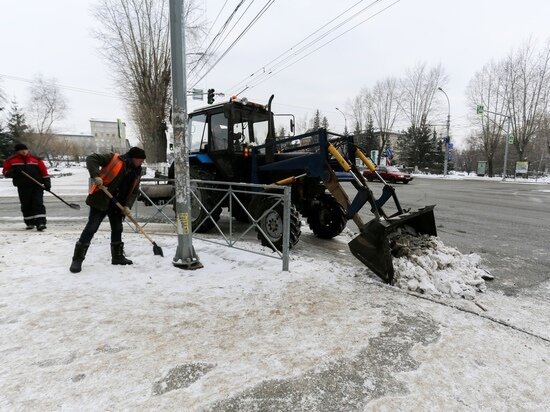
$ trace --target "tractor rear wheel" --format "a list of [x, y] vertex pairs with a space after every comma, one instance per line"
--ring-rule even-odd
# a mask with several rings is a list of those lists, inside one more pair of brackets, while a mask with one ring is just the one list
[[[231, 201], [231, 215], [236, 221], [244, 223], [248, 223], [250, 220], [246, 210], [239, 203], [234, 197]], [[250, 201], [249, 196], [242, 196], [238, 199], [246, 206]]]
[[[214, 227], [216, 222], [220, 219], [220, 215], [222, 210], [221, 205], [213, 209], [220, 199], [219, 192], [211, 190], [207, 190], [208, 186], [191, 182], [190, 187], [192, 193], [191, 196], [191, 226], [193, 230], [199, 233], [203, 233], [208, 231]], [[190, 168], [190, 178], [200, 180], [215, 180], [214, 176], [211, 172], [204, 170]], [[210, 217], [207, 216], [210, 212]]]
[[347, 222], [343, 208], [333, 196], [325, 193], [317, 197], [314, 202], [315, 208], [314, 206], [315, 211], [310, 213], [307, 219], [307, 222], [310, 228], [317, 237], [324, 239], [330, 239], [340, 234], [346, 226]]
[[[257, 235], [263, 246], [265, 246], [282, 251], [283, 245], [283, 225], [284, 209], [282, 201], [276, 203], [281, 199], [262, 196], [258, 196], [251, 207], [252, 214], [255, 220], [258, 220]], [[289, 249], [293, 247], [298, 241], [301, 233], [301, 225], [300, 216], [294, 205], [290, 206], [290, 222], [289, 245]]]

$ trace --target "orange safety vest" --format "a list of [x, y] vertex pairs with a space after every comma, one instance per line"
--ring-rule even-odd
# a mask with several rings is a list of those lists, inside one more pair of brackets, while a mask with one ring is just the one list
[[[98, 176], [102, 178], [104, 186], [108, 186], [120, 172], [124, 166], [124, 162], [120, 158], [118, 153], [114, 153], [113, 157], [106, 166], [101, 168]], [[93, 183], [90, 189], [89, 194], [93, 194], [99, 190], [98, 186]]]

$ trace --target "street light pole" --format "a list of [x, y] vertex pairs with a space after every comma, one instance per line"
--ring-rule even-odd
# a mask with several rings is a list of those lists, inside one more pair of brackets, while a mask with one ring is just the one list
[[334, 108], [341, 113], [343, 115], [345, 123], [344, 135], [348, 135], [347, 123], [347, 119], [343, 111], [341, 111], [338, 107]]
[[507, 130], [505, 138], [505, 146], [504, 161], [503, 172], [503, 176], [502, 180], [504, 181], [506, 180], [507, 168], [508, 150], [510, 135], [511, 120], [511, 116], [507, 115], [508, 121]]
[[448, 162], [448, 146], [450, 139], [449, 132], [450, 134], [450, 102], [448, 96], [444, 90], [440, 87], [438, 87], [438, 90], [442, 92], [445, 96], [447, 100], [448, 104], [448, 113], [446, 125], [446, 135], [444, 147], [444, 176], [447, 176]]

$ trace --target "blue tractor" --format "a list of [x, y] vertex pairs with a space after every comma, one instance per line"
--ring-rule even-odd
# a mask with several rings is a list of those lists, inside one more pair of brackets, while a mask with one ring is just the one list
[[[190, 178], [194, 180], [287, 185], [291, 186], [290, 248], [298, 242], [300, 235], [300, 214], [305, 217], [312, 232], [319, 238], [330, 239], [340, 234], [349, 220], [353, 220], [361, 233], [349, 243], [351, 252], [386, 282], [391, 283], [393, 278], [392, 249], [398, 233], [405, 227], [409, 233], [436, 235], [433, 206], [428, 206], [413, 212], [401, 208], [393, 187], [384, 182], [382, 195], [376, 199], [355, 164], [355, 159], [359, 158], [374, 172], [375, 167], [354, 142], [353, 136], [343, 136], [320, 129], [297, 136], [276, 138], [274, 128], [274, 115], [271, 110], [273, 95], [265, 105], [234, 97], [228, 101], [197, 110], [189, 114], [188, 129], [190, 149]], [[232, 217], [245, 222], [252, 216], [263, 229], [257, 233], [263, 245], [282, 249], [283, 204], [273, 207], [274, 199], [242, 193], [240, 199], [248, 213], [238, 205], [231, 208]], [[192, 188], [198, 200], [191, 198], [191, 222], [194, 232], [207, 232], [219, 218], [223, 207], [229, 206], [222, 201], [223, 193], [215, 190], [202, 190], [192, 183]], [[367, 203], [374, 217], [365, 225], [358, 213]], [[391, 197], [394, 201], [397, 211], [387, 216], [382, 207]], [[350, 182], [357, 194], [350, 200], [341, 182]], [[173, 165], [169, 177], [173, 177]]]

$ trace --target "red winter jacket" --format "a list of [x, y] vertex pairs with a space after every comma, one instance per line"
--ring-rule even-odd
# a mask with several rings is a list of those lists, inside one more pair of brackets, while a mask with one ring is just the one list
[[29, 153], [25, 156], [16, 153], [4, 161], [3, 168], [3, 175], [8, 178], [13, 178], [13, 186], [26, 186], [35, 185], [37, 184], [21, 173], [21, 171], [25, 171], [29, 175], [44, 185], [49, 190], [51, 186], [49, 174], [44, 162], [39, 158]]

